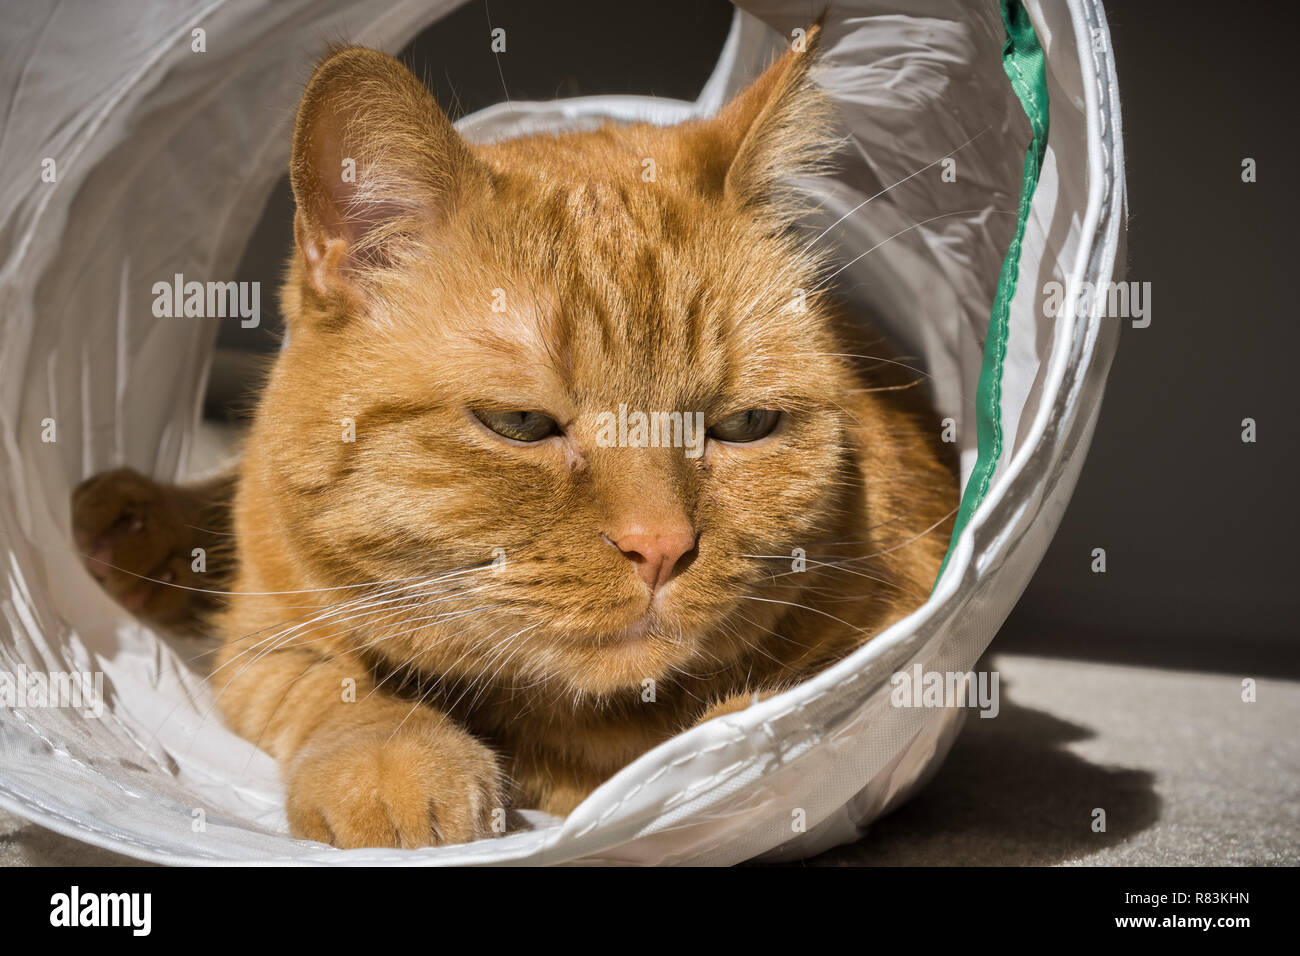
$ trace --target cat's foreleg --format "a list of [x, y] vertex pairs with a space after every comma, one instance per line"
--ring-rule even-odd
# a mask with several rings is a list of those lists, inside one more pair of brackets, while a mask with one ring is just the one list
[[502, 775], [496, 753], [448, 717], [429, 706], [387, 694], [346, 651], [334, 656], [319, 646], [286, 648], [245, 661], [236, 643], [227, 646], [216, 679], [226, 672], [229, 685], [219, 692], [228, 723], [279, 760], [285, 782], [288, 820], [294, 836], [344, 847], [416, 847], [465, 842], [501, 831], [505, 819]]

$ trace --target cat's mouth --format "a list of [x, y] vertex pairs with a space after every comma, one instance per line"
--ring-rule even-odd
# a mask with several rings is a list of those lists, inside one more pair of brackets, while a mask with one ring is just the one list
[[657, 630], [660, 623], [658, 616], [651, 608], [627, 626], [609, 635], [608, 642], [618, 644], [640, 642]]
[[564, 655], [561, 667], [566, 681], [583, 692], [598, 695], [622, 693], [630, 689], [644, 690], [647, 680], [658, 681], [688, 665], [700, 651], [701, 641], [706, 641], [711, 624], [705, 617], [676, 606], [661, 607], [657, 602], [642, 599], [633, 606], [624, 605], [618, 614], [611, 608], [603, 622], [582, 629], [562, 628], [558, 634], [555, 649]]
[[676, 621], [652, 604], [624, 626], [599, 632], [593, 638], [588, 638], [587, 648], [606, 661], [619, 660], [657, 660], [664, 656], [675, 657], [689, 641], [688, 635]]

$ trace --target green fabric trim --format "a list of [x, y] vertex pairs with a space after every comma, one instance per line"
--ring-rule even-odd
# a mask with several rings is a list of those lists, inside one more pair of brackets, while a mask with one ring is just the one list
[[1021, 0], [1002, 0], [1001, 11], [1007, 37], [1003, 50], [1003, 68], [1029, 120], [1033, 135], [1025, 158], [1016, 229], [1001, 269], [986, 340], [976, 399], [977, 461], [960, 503], [948, 551], [942, 566], [946, 567], [955, 543], [986, 495], [1003, 450], [1001, 407], [1001, 384], [1007, 345], [1010, 304], [1016, 291], [1023, 239], [1031, 203], [1043, 162], [1049, 127], [1049, 114], [1044, 52]]

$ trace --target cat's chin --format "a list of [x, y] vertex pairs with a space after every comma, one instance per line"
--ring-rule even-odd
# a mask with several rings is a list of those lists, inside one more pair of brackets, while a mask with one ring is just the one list
[[654, 653], [644, 642], [634, 642], [619, 647], [602, 648], [598, 655], [570, 675], [569, 682], [576, 690], [599, 697], [617, 696], [629, 692], [640, 692], [650, 685], [646, 682], [660, 680], [671, 666], [662, 653]]

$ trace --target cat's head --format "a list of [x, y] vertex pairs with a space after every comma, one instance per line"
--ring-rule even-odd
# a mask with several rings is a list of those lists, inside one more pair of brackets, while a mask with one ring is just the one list
[[391, 580], [413, 601], [383, 625], [404, 632], [376, 645], [390, 657], [437, 670], [561, 681], [576, 691], [600, 694], [733, 657], [792, 592], [787, 555], [842, 523], [853, 469], [844, 399], [855, 383], [838, 345], [806, 240], [792, 237], [789, 179], [828, 152], [826, 105], [807, 77], [816, 31], [804, 52], [789, 52], [715, 118], [671, 127], [632, 125], [472, 147], [459, 136], [422, 84], [390, 56], [354, 47], [335, 52], [315, 71], [299, 108], [292, 158], [296, 247], [285, 295], [290, 334], [264, 398], [250, 456], [254, 481], [275, 499], [293, 551], [318, 587]]

